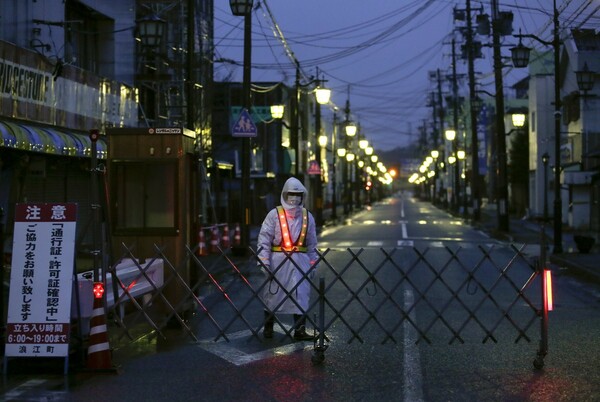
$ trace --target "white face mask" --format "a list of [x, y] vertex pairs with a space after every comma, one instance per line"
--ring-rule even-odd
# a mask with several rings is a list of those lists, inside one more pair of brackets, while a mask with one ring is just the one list
[[293, 206], [297, 206], [301, 204], [302, 197], [301, 196], [293, 195], [288, 195], [287, 198], [287, 202], [288, 204]]

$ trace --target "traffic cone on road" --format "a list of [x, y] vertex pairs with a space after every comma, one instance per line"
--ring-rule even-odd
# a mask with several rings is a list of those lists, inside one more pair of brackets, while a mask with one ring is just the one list
[[90, 322], [90, 332], [88, 350], [87, 368], [91, 370], [114, 370], [109, 343], [106, 319], [103, 303], [104, 283], [95, 281], [93, 290], [94, 296], [93, 310]]
[[207, 249], [204, 231], [203, 227], [202, 229], [201, 227], [199, 231], [198, 250], [197, 255], [200, 256], [206, 256], [209, 254]]
[[221, 238], [221, 247], [224, 248], [229, 248], [230, 246], [229, 227], [226, 223], [223, 229], [223, 234]]
[[212, 230], [212, 234], [210, 242], [210, 253], [215, 254], [219, 253], [219, 248], [218, 250], [219, 242], [219, 236], [218, 227], [214, 226]]
[[236, 246], [240, 246], [241, 242], [241, 231], [239, 223], [236, 223], [235, 231], [234, 232], [233, 245]]

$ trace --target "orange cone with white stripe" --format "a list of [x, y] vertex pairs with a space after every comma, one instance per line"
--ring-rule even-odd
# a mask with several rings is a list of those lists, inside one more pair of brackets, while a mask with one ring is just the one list
[[94, 297], [93, 310], [90, 325], [90, 333], [88, 349], [87, 368], [93, 370], [107, 370], [114, 369], [109, 344], [106, 319], [103, 303], [104, 284], [101, 282], [95, 282], [93, 287]]
[[200, 256], [206, 256], [209, 254], [207, 248], [205, 236], [203, 228], [200, 228], [199, 233], [198, 248], [197, 255]]
[[221, 247], [224, 248], [229, 248], [231, 244], [230, 245], [229, 229], [228, 224], [226, 224], [223, 229], [223, 234], [221, 238]]
[[241, 229], [239, 223], [236, 223], [235, 231], [234, 232], [233, 245], [236, 246], [240, 246], [241, 242]]
[[210, 242], [210, 253], [214, 254], [219, 253], [219, 248], [218, 250], [219, 242], [219, 234], [218, 227], [214, 226], [212, 230], [212, 234]]

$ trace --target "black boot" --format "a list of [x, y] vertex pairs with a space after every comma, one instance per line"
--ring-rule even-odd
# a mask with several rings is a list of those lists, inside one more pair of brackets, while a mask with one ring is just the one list
[[272, 313], [268, 311], [264, 311], [265, 318], [265, 322], [264, 326], [263, 335], [266, 338], [272, 338], [274, 333], [274, 317]]
[[315, 339], [314, 336], [307, 333], [305, 328], [306, 318], [305, 316], [294, 314], [295, 329], [294, 334], [294, 339], [304, 341], [311, 341]]

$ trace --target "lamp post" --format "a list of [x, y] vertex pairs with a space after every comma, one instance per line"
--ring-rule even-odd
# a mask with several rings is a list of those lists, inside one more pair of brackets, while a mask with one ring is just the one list
[[[331, 90], [322, 86], [322, 80], [316, 79], [318, 80], [313, 81], [317, 83], [317, 87], [315, 90], [315, 96], [316, 100], [315, 107], [315, 135], [317, 140], [316, 143], [316, 157], [319, 165], [320, 171], [316, 179], [315, 218], [317, 226], [322, 226], [323, 222], [323, 201], [322, 170], [322, 160], [321, 156], [322, 152], [322, 148], [319, 139], [321, 136], [321, 105], [329, 102], [331, 94]], [[318, 76], [318, 69], [317, 71], [317, 78]]]
[[543, 217], [543, 221], [547, 223], [548, 217], [548, 193], [547, 189], [548, 181], [548, 173], [547, 169], [549, 160], [549, 156], [547, 152], [545, 152], [542, 156], [542, 160], [544, 168], [544, 196]]
[[[464, 178], [463, 203], [463, 215], [466, 219], [468, 215], [467, 194], [466, 192], [467, 188], [466, 175]], [[461, 175], [465, 175], [466, 167], [466, 154], [464, 150], [458, 150], [457, 153], [457, 157], [459, 161], [457, 164], [457, 168], [459, 168], [459, 163], [461, 160], [464, 161], [463, 166], [463, 174]]]
[[347, 195], [346, 193], [347, 189], [347, 164], [345, 161], [346, 151], [346, 147], [341, 147], [337, 149], [337, 155], [344, 164], [344, 167], [342, 171], [342, 182], [343, 186], [342, 191], [343, 207], [343, 211], [344, 215], [348, 215]]
[[562, 205], [560, 181], [561, 167], [561, 107], [560, 84], [560, 59], [559, 14], [556, 4], [556, 0], [553, 0], [553, 22], [554, 28], [552, 41], [545, 41], [534, 35], [529, 34], [523, 35], [516, 35], [519, 39], [519, 44], [511, 49], [511, 55], [514, 67], [522, 68], [527, 66], [529, 61], [529, 54], [531, 49], [522, 45], [521, 38], [524, 37], [532, 38], [541, 43], [548, 46], [552, 46], [554, 55], [554, 126], [555, 144], [554, 155], [555, 161], [554, 172], [555, 176], [554, 185], [554, 254], [562, 253]]
[[496, 151], [498, 164], [497, 168], [498, 174], [497, 179], [497, 205], [498, 227], [500, 231], [509, 232], [509, 206], [508, 187], [507, 156], [506, 141], [504, 119], [504, 104], [503, 83], [500, 35], [501, 25], [503, 21], [500, 16], [498, 0], [492, 0], [493, 55], [494, 63], [495, 89], [495, 99], [496, 111], [495, 115], [496, 143]]
[[555, 161], [554, 172], [555, 176], [554, 187], [554, 254], [562, 253], [562, 204], [560, 183], [561, 165], [561, 117], [560, 74], [560, 59], [559, 14], [556, 5], [556, 0], [553, 0], [553, 20], [554, 28], [552, 41], [545, 41], [534, 35], [529, 34], [523, 35], [519, 34], [519, 44], [511, 49], [511, 56], [514, 66], [518, 68], [522, 68], [527, 66], [529, 61], [529, 54], [531, 49], [522, 45], [521, 38], [526, 37], [532, 38], [545, 45], [552, 46], [554, 55], [554, 124], [555, 146], [554, 153]]
[[[357, 126], [351, 121], [350, 116], [350, 102], [349, 98], [350, 94], [350, 87], [348, 87], [348, 96], [346, 102], [344, 111], [345, 113], [345, 149], [347, 150], [346, 154], [351, 152], [352, 146], [350, 139], [356, 135], [357, 130]], [[346, 215], [353, 210], [352, 205], [352, 187], [348, 188], [348, 169], [349, 171], [348, 157], [346, 157], [346, 161], [345, 165], [343, 182], [344, 184], [344, 190], [343, 194], [344, 200], [344, 214]]]
[[336, 190], [337, 182], [336, 159], [337, 152], [335, 146], [336, 146], [337, 128], [337, 115], [334, 110], [333, 120], [332, 141], [331, 147], [332, 157], [332, 212], [331, 219], [335, 222], [337, 222], [337, 188]]
[[[453, 163], [449, 163], [453, 166], [453, 188], [451, 200], [452, 208], [453, 211], [458, 211], [460, 189], [459, 174], [459, 168], [458, 164], [454, 165], [454, 161]], [[452, 146], [452, 153], [456, 163], [457, 144], [456, 131], [452, 129], [447, 129], [445, 133], [446, 140], [450, 141]]]
[[[253, 5], [253, 0], [230, 0], [230, 6], [233, 16], [244, 16], [244, 49], [243, 53], [244, 57], [243, 76], [243, 107], [249, 112], [251, 108], [251, 93], [250, 89], [251, 81], [251, 13]], [[249, 229], [251, 214], [251, 204], [249, 199], [250, 185], [250, 162], [249, 164], [250, 141], [250, 137], [242, 137], [241, 171], [242, 175], [241, 192], [241, 218], [243, 221], [241, 226], [240, 241], [239, 249], [241, 254], [245, 254], [249, 245]]]

